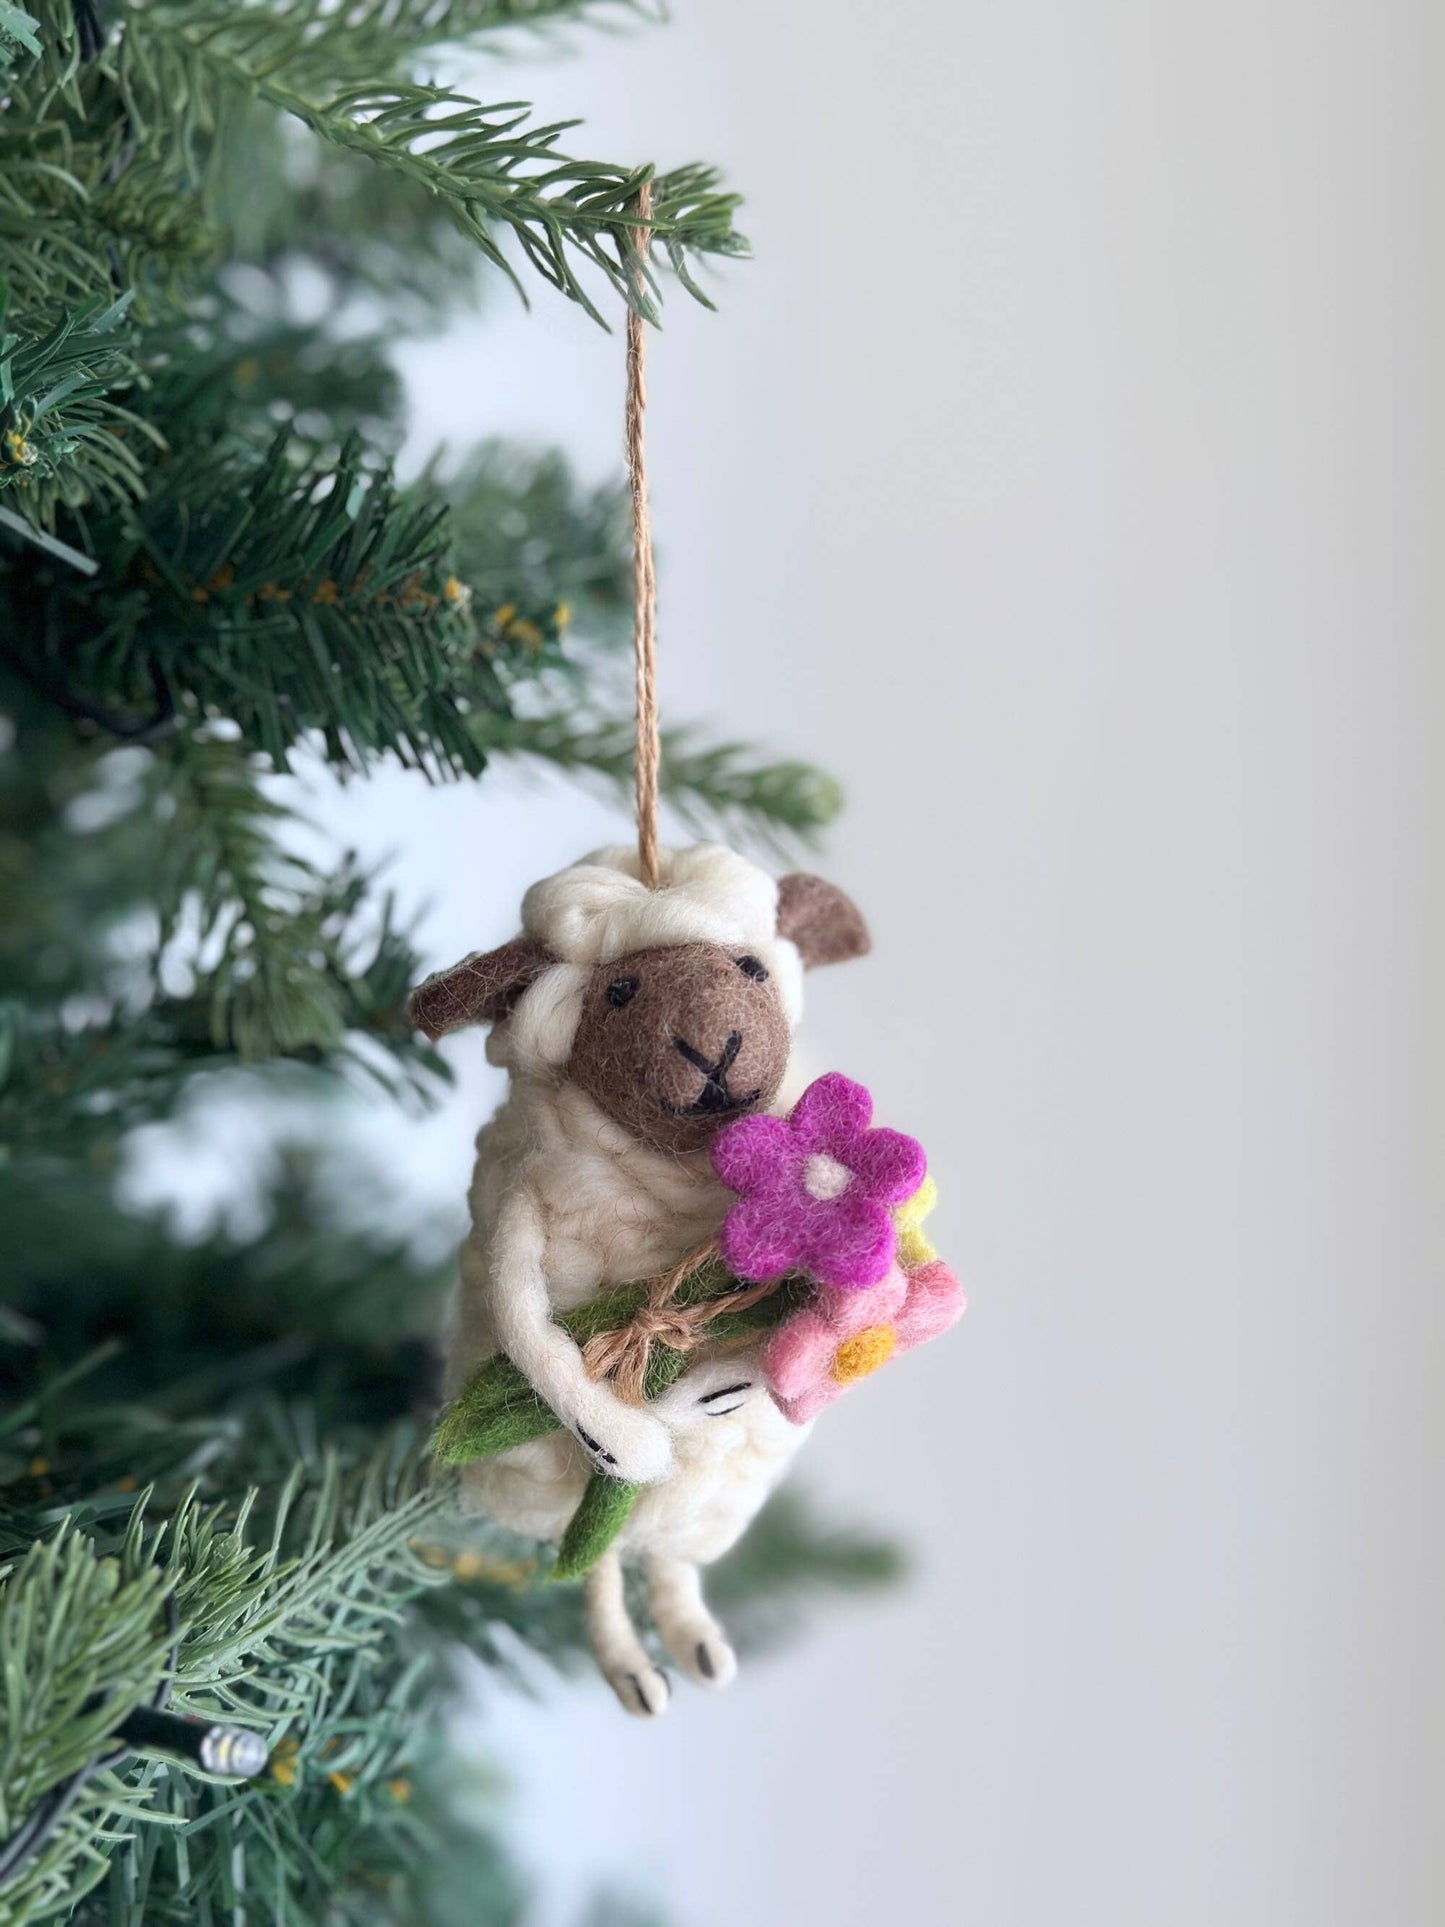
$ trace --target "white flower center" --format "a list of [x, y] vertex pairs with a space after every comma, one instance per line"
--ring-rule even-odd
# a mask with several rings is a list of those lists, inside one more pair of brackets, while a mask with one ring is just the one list
[[809, 1155], [803, 1166], [802, 1179], [804, 1188], [813, 1199], [824, 1202], [836, 1200], [847, 1190], [852, 1180], [852, 1174], [847, 1167], [830, 1156], [820, 1153]]

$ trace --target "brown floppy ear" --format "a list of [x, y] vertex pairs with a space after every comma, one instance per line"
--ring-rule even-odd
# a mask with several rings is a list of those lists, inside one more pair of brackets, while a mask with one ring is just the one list
[[408, 1006], [413, 1021], [433, 1042], [449, 1031], [473, 1023], [495, 1024], [503, 1019], [537, 976], [557, 960], [543, 944], [524, 936], [488, 953], [477, 953], [425, 980], [412, 994]]
[[778, 935], [795, 943], [806, 968], [854, 959], [868, 953], [871, 947], [870, 934], [860, 912], [845, 893], [818, 876], [806, 873], [793, 873], [779, 880]]

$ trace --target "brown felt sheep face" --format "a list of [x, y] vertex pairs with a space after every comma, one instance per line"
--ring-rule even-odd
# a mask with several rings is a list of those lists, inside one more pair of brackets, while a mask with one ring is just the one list
[[566, 1072], [617, 1124], [655, 1149], [678, 1153], [703, 1149], [728, 1119], [770, 1105], [783, 1082], [790, 1051], [790, 1027], [771, 973], [758, 957], [703, 943], [640, 950], [594, 969], [585, 991], [581, 1017]]
[[798, 968], [858, 957], [868, 949], [867, 928], [844, 893], [816, 877], [795, 874], [777, 885], [776, 921], [755, 932], [753, 945], [700, 940], [650, 943], [590, 963], [561, 953], [534, 934], [441, 972], [419, 988], [411, 1001], [415, 1021], [433, 1038], [466, 1023], [500, 1025], [499, 1040], [548, 1039], [543, 1048], [527, 1045], [526, 1057], [576, 1085], [630, 1136], [656, 1150], [675, 1155], [701, 1151], [729, 1119], [772, 1105], [787, 1072], [792, 1028], [786, 974], [798, 983]]

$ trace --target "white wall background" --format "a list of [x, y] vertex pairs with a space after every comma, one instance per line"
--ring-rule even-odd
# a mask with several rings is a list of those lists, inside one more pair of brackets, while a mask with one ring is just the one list
[[[493, 1710], [488, 1729], [513, 1760], [546, 1923], [567, 1921], [598, 1874], [666, 1896], [681, 1927], [906, 1920], [920, 1927], [1425, 1927], [1445, 1916], [1442, 1775], [1440, 1038], [1440, 15], [1421, 0], [1017, 1], [680, 0], [670, 29], [586, 43], [586, 62], [484, 72], [478, 90], [587, 116], [586, 152], [722, 160], [746, 193], [757, 262], [719, 278], [720, 318], [674, 299], [651, 361], [665, 705], [824, 761], [848, 781], [852, 806], [825, 859], [873, 918], [877, 956], [815, 985], [814, 1054], [872, 1084], [883, 1115], [923, 1137], [943, 1185], [939, 1239], [972, 1290], [964, 1327], [844, 1401], [820, 1426], [805, 1469], [840, 1514], [892, 1521], [920, 1550], [910, 1591], [828, 1619], [807, 1645], [746, 1675], [728, 1700], [683, 1692], [658, 1730], [624, 1721], [599, 1686]], [[428, 792], [400, 779], [358, 791], [333, 818], [370, 849], [399, 848], [405, 898], [434, 900], [427, 937], [438, 963], [510, 933], [522, 885], [623, 825], [621, 814], [555, 791]], [[420, 445], [501, 430], [569, 444], [589, 474], [617, 466], [621, 348], [543, 291], [531, 319], [509, 309], [410, 354]], [[416, 1194], [459, 1199], [486, 1085], [477, 1035], [453, 1046], [468, 1078], [452, 1111], [419, 1128], [379, 1122]]]

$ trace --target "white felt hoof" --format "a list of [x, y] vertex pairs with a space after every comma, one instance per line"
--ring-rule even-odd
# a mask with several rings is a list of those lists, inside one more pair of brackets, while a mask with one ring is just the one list
[[608, 1670], [605, 1675], [624, 1711], [635, 1717], [647, 1719], [660, 1717], [667, 1710], [670, 1699], [670, 1689], [666, 1676], [643, 1658], [637, 1667], [624, 1670]]
[[711, 1631], [697, 1630], [698, 1636], [685, 1646], [680, 1640], [676, 1652], [669, 1644], [669, 1651], [694, 1681], [716, 1691], [730, 1684], [737, 1674], [738, 1665], [735, 1653], [724, 1637], [714, 1627]]

